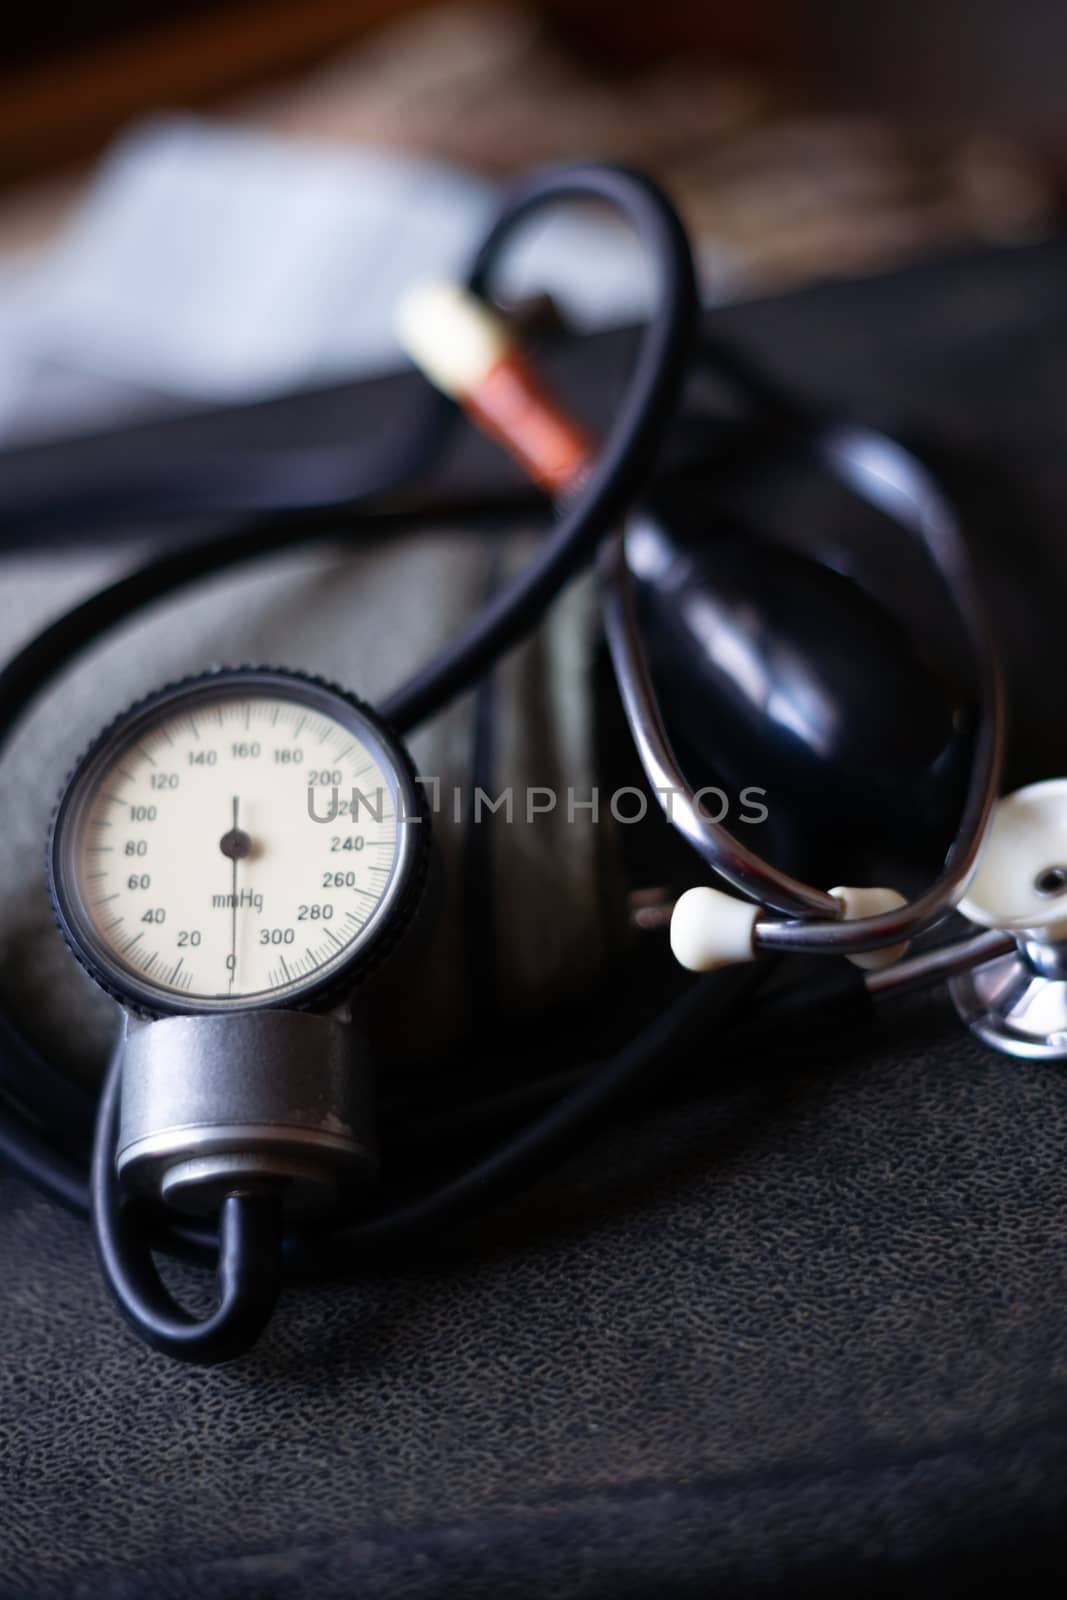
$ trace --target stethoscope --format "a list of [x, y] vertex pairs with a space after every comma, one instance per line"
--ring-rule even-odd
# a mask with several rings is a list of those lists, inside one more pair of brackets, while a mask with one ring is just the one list
[[[656, 541], [638, 504], [678, 405], [694, 340], [697, 300], [688, 241], [669, 203], [650, 181], [619, 168], [585, 166], [548, 170], [519, 185], [477, 254], [467, 289], [433, 311], [434, 376], [556, 496], [559, 514], [532, 564], [492, 597], [455, 640], [378, 708], [358, 702], [341, 687], [274, 667], [220, 668], [150, 694], [102, 732], [75, 768], [53, 816], [48, 853], [52, 904], [74, 956], [119, 1003], [122, 1023], [98, 1108], [87, 1105], [9, 1017], [1, 1016], [0, 1150], [17, 1169], [63, 1203], [90, 1213], [105, 1279], [135, 1332], [168, 1355], [211, 1363], [246, 1351], [266, 1325], [285, 1277], [359, 1270], [477, 1212], [558, 1161], [625, 1094], [708, 1027], [790, 1027], [811, 1009], [808, 989], [758, 992], [769, 954], [843, 954], [817, 992], [843, 1014], [865, 1015], [875, 995], [948, 976], [961, 1014], [989, 1042], [1020, 1055], [1067, 1055], [1067, 1004], [1057, 896], [1067, 885], [1063, 787], [1039, 785], [996, 807], [1004, 718], [996, 654], [954, 511], [925, 469], [895, 441], [860, 426], [812, 423], [806, 441], [821, 467], [918, 538], [950, 593], [974, 665], [973, 706], [957, 730], [968, 766], [958, 830], [932, 887], [910, 900], [884, 887], [818, 888], [772, 865], [706, 812], [676, 753], [640, 627], [638, 588]], [[670, 797], [669, 820], [726, 890], [701, 883], [681, 896], [671, 914], [671, 945], [682, 966], [703, 974], [617, 1053], [555, 1085], [534, 1117], [437, 1186], [376, 1212], [367, 1197], [378, 1170], [373, 1107], [374, 1059], [362, 1025], [363, 997], [398, 964], [418, 979], [418, 947], [433, 859], [432, 828], [402, 739], [470, 687], [534, 626], [565, 583], [597, 554], [605, 632], [627, 720], [651, 790]], [[613, 203], [639, 231], [655, 271], [655, 302], [615, 424], [595, 456], [542, 393], [506, 327], [481, 299], [504, 246], [521, 223], [546, 203], [590, 198]], [[0, 739], [6, 739], [42, 689], [98, 637], [144, 605], [212, 573], [314, 535], [318, 512], [340, 505], [372, 526], [384, 493], [409, 482], [437, 448], [448, 408], [434, 407], [402, 447], [372, 463], [361, 482], [349, 470], [286, 480], [283, 514], [149, 562], [52, 622], [0, 673]], [[215, 1259], [216, 1309], [199, 1320], [174, 1301], [152, 1258], [160, 1246]], [[906, 944], [957, 908], [986, 931], [914, 956]], [[84, 1168], [84, 1125], [95, 1116], [91, 1174]], [[210, 482], [191, 490], [197, 505], [211, 502]]]

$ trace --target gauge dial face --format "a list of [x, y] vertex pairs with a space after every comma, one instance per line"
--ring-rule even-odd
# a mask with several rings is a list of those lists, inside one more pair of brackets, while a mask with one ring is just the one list
[[134, 712], [104, 737], [75, 775], [57, 813], [51, 856], [54, 894], [66, 930], [94, 974], [122, 998], [167, 1010], [221, 1009], [293, 1002], [328, 983], [356, 961], [396, 910], [416, 851], [419, 813], [404, 756], [372, 715], [321, 684], [278, 673], [234, 672], [180, 686]]

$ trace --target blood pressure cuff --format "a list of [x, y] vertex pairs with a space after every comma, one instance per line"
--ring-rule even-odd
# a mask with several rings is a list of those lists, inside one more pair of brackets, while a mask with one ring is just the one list
[[[993, 1056], [961, 1031], [942, 993], [896, 1007], [868, 1037], [795, 1042], [758, 1061], [708, 1027], [691, 1095], [616, 1126], [529, 1193], [413, 1264], [287, 1292], [264, 1340], [240, 1363], [205, 1371], [177, 1366], [135, 1343], [106, 1299], [86, 1228], [10, 1177], [0, 1180], [0, 1268], [5, 1354], [0, 1366], [0, 1595], [161, 1597], [542, 1596], [965, 1594], [1060, 1591], [1067, 1572], [1067, 1403], [1064, 1392], [1066, 1082], [1057, 1069]], [[1067, 347], [1048, 333], [1067, 322], [1067, 247], [1056, 241], [716, 314], [711, 323], [817, 401], [858, 413], [932, 453], [960, 495], [1008, 658], [1013, 720], [1010, 784], [1063, 771], [1067, 734], [1058, 685], [1067, 564], [1061, 434]], [[320, 672], [374, 700], [456, 624], [521, 553], [521, 541], [438, 537], [420, 536], [355, 552], [318, 548], [222, 579], [193, 598], [145, 612], [51, 691], [0, 766], [3, 989], [43, 1043], [83, 1079], [95, 1073], [114, 1018], [60, 946], [45, 899], [41, 859], [49, 809], [66, 770], [101, 723], [142, 691], [214, 661], [264, 660]], [[444, 1082], [473, 1040], [506, 1073], [526, 1027], [569, 995], [598, 994], [583, 1020], [596, 1048], [630, 997], [592, 984], [616, 968], [624, 838], [580, 809], [477, 829], [439, 819], [446, 866], [441, 937], [404, 1006]], [[585, 670], [597, 639], [588, 590], [576, 589], [492, 681], [413, 741], [418, 767], [445, 790], [567, 783], [588, 799], [600, 681]], [[6, 651], [129, 557], [88, 548], [7, 560], [2, 593]], [[573, 353], [568, 376], [604, 401], [618, 353], [610, 341]], [[194, 1308], [209, 1292], [199, 1269], [170, 1262], [167, 1277]], [[477, 1016], [470, 995], [494, 995]]]

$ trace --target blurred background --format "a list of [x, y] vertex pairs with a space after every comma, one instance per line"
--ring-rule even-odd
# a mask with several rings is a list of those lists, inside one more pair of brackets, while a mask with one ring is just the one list
[[[389, 329], [390, 302], [409, 279], [459, 264], [506, 178], [531, 164], [577, 155], [615, 158], [648, 167], [670, 186], [698, 240], [704, 294], [710, 302], [764, 295], [813, 279], [873, 273], [937, 252], [1032, 241], [1057, 227], [1067, 172], [1067, 116], [1061, 86], [1067, 11], [1053, 0], [897, 0], [893, 6], [861, 7], [838, 0], [690, 4], [687, 0], [548, 0], [541, 5], [380, 0], [99, 1], [19, 10], [8, 19], [0, 87], [0, 446], [91, 430], [124, 417], [251, 401], [387, 369], [399, 360]], [[631, 320], [643, 300], [641, 265], [626, 236], [599, 216], [561, 216], [529, 240], [515, 267], [515, 286], [558, 287], [579, 327]]]

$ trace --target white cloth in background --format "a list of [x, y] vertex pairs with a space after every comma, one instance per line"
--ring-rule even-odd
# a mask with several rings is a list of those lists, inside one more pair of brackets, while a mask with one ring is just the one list
[[[36, 261], [24, 262], [0, 279], [0, 441], [52, 433], [106, 422], [127, 410], [169, 410], [177, 404], [240, 402], [389, 369], [403, 362], [391, 325], [394, 301], [413, 281], [460, 270], [499, 198], [496, 185], [445, 166], [379, 151], [343, 149], [267, 136], [187, 117], [145, 123], [122, 139], [107, 158], [63, 236]], [[577, 328], [592, 329], [635, 319], [648, 301], [648, 273], [638, 242], [613, 218], [563, 209], [531, 227], [516, 249], [505, 281], [508, 291], [553, 293]]]

